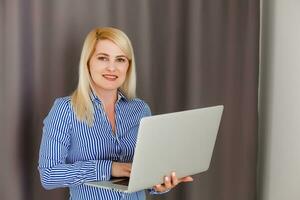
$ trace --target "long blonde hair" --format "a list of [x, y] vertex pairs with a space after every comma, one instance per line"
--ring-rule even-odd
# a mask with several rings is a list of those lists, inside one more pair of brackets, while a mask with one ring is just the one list
[[96, 45], [98, 40], [103, 40], [108, 39], [115, 43], [124, 52], [126, 56], [129, 60], [129, 67], [126, 76], [125, 80], [121, 87], [119, 88], [125, 96], [129, 99], [135, 98], [136, 94], [136, 75], [134, 54], [131, 42], [125, 33], [118, 29], [110, 27], [105, 27], [101, 28], [96, 28], [89, 32], [85, 39], [82, 50], [80, 59], [79, 68], [79, 78], [78, 85], [76, 89], [71, 96], [71, 101], [74, 111], [76, 115], [79, 120], [87, 122], [91, 126], [94, 120], [94, 110], [90, 95], [92, 91], [91, 80], [89, 69], [89, 62], [95, 50]]

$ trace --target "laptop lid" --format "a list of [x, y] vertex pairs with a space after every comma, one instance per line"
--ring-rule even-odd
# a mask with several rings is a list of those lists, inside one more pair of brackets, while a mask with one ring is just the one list
[[140, 123], [135, 151], [129, 184], [127, 192], [133, 192], [152, 187], [154, 185], [163, 183], [163, 176], [170, 175], [172, 171], [176, 172], [178, 178], [191, 175], [206, 171], [209, 167], [220, 122], [223, 110], [223, 105], [218, 106], [210, 107], [191, 110], [165, 114], [152, 116], [143, 118]]

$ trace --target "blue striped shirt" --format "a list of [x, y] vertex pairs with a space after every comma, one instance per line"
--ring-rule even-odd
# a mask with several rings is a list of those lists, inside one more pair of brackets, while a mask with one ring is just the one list
[[43, 187], [47, 189], [51, 189], [63, 187], [69, 187], [70, 195], [70, 199], [75, 200], [98, 200], [117, 199], [140, 200], [145, 199], [145, 192], [141, 191], [129, 194], [85, 185], [83, 183], [91, 181], [108, 181], [111, 177], [111, 169], [112, 161], [123, 162], [132, 162], [139, 123], [142, 117], [151, 115], [150, 107], [144, 101], [137, 99], [129, 100], [119, 92], [117, 101], [115, 105], [115, 118], [116, 124], [115, 133], [113, 133], [111, 125], [101, 103], [100, 99], [93, 93], [91, 93], [91, 98], [94, 109], [94, 122], [91, 127], [87, 123], [78, 120], [71, 105], [71, 101], [70, 97], [65, 97], [56, 99], [53, 106], [44, 121], [43, 134], [40, 148], [39, 163], [38, 167]]

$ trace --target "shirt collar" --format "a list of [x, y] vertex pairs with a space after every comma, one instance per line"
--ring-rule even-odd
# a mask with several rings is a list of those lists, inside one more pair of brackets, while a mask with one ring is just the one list
[[[94, 90], [92, 88], [90, 92], [90, 97], [93, 102], [101, 102], [101, 101], [97, 95], [96, 94]], [[122, 91], [118, 90], [118, 97], [117, 101], [118, 103], [121, 99], [127, 101], [128, 101], [128, 98], [124, 95]]]
[[122, 91], [118, 90], [118, 100], [116, 101], [118, 101], [122, 99], [126, 101], [128, 101], [128, 98], [124, 95]]

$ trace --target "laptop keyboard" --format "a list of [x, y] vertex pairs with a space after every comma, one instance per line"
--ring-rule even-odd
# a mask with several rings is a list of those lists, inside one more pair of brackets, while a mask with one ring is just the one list
[[112, 180], [113, 185], [114, 184], [128, 186], [129, 182], [129, 178], [126, 178], [122, 179]]

